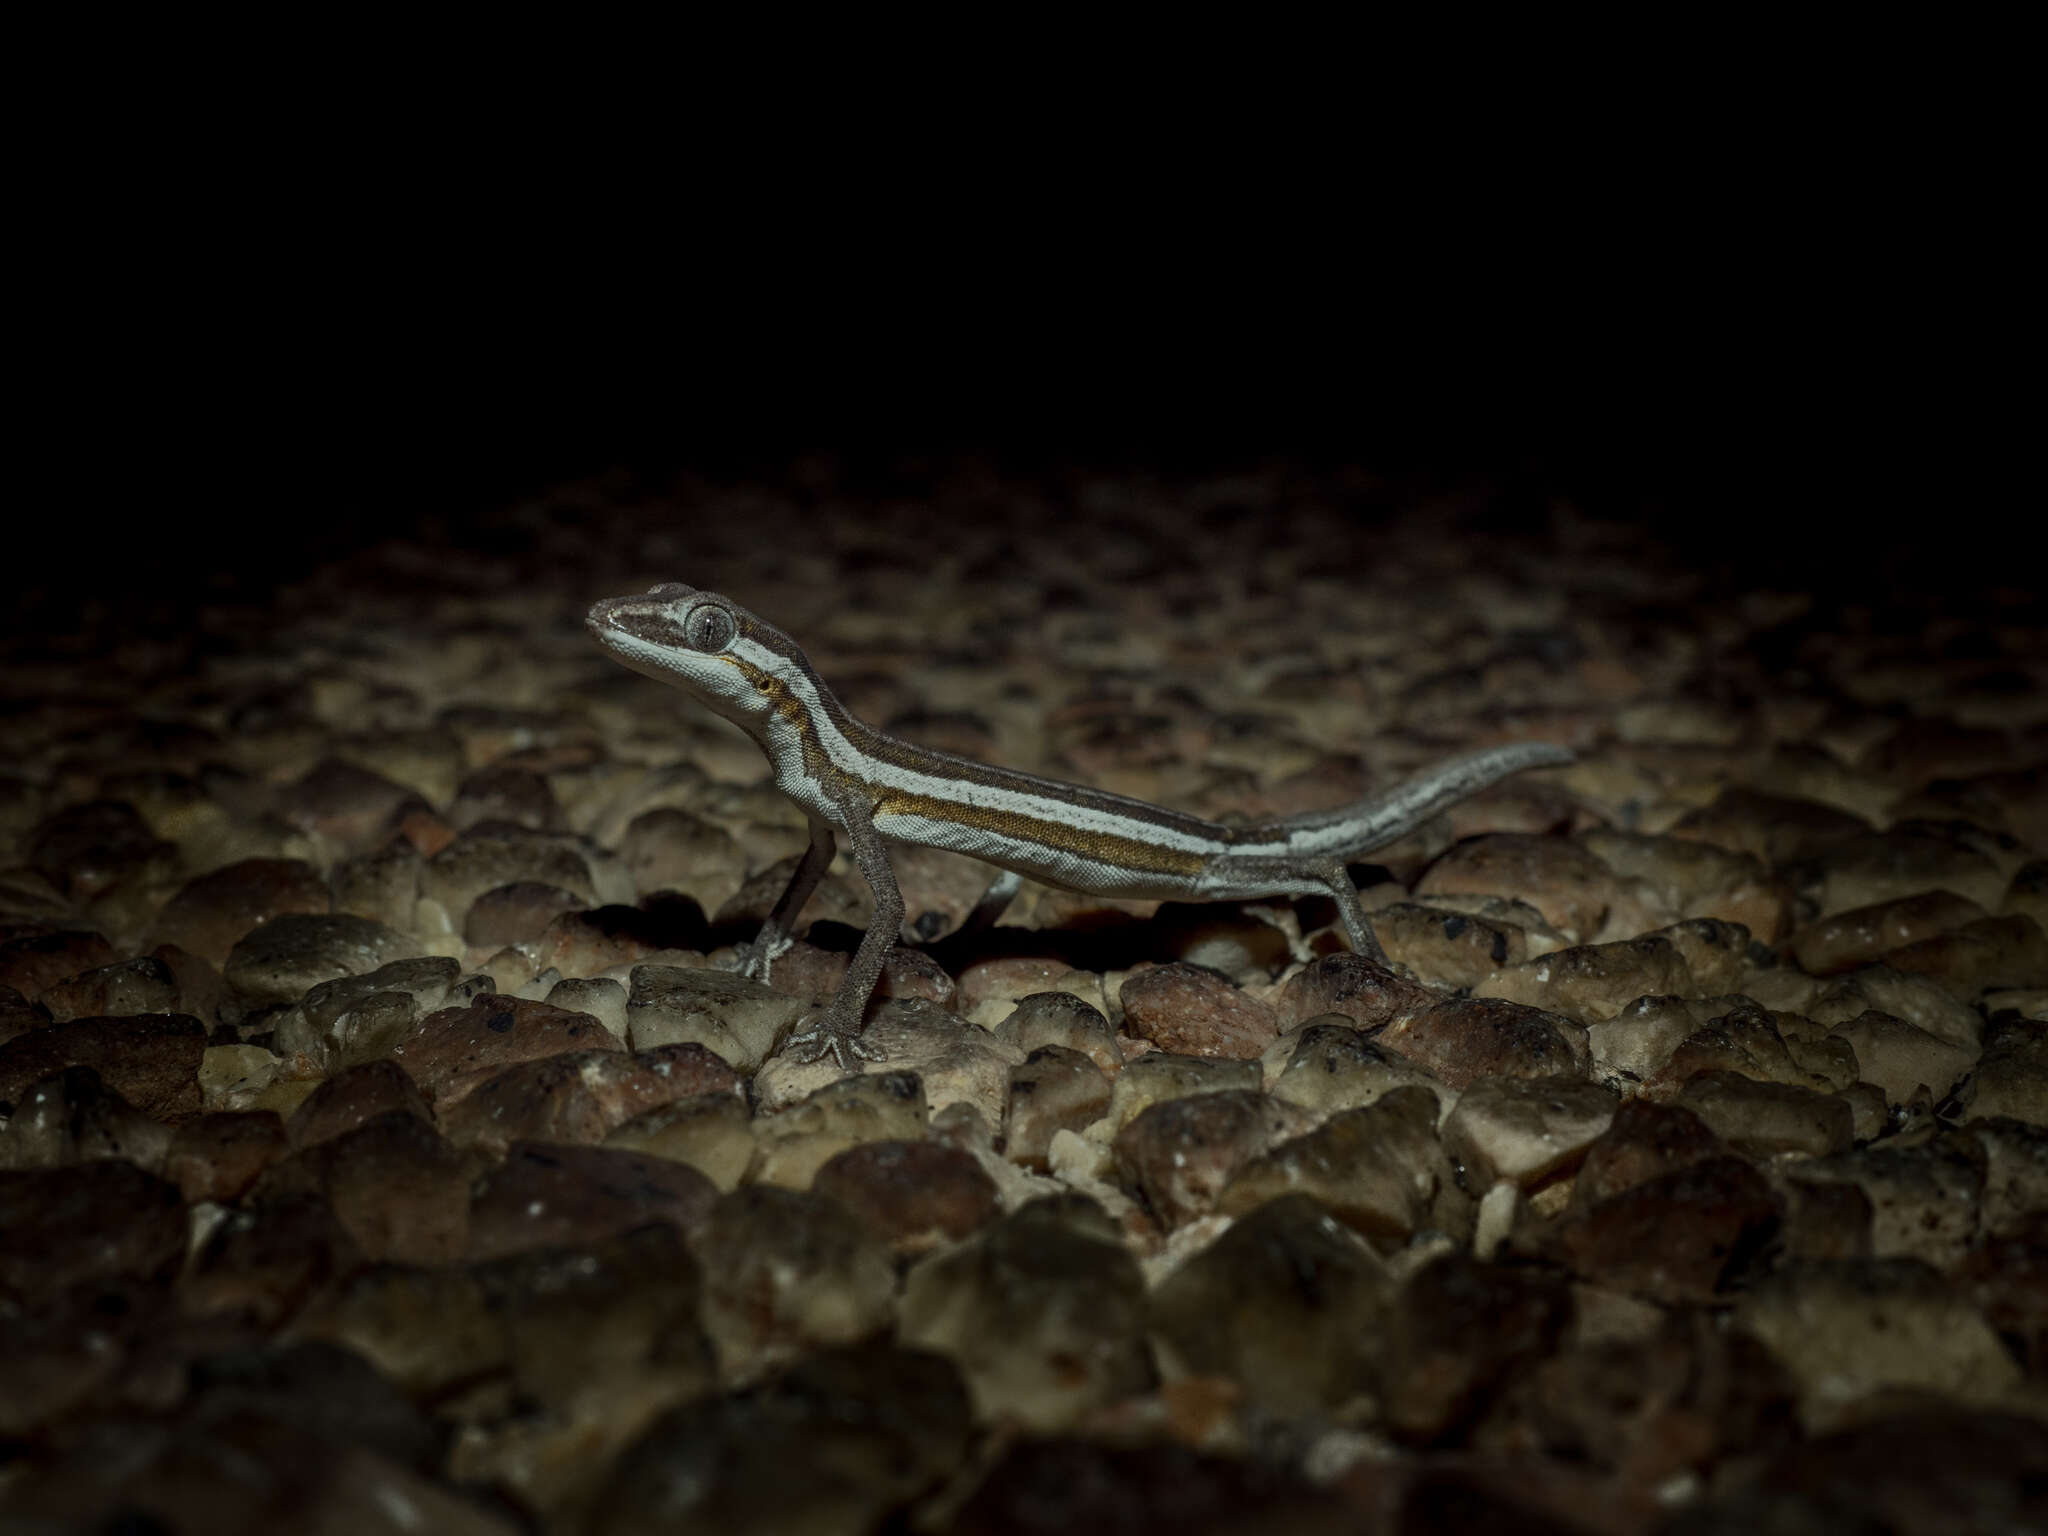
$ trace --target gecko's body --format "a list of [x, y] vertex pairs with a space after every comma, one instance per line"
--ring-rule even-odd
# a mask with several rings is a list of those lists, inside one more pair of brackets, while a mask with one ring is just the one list
[[590, 633], [617, 661], [687, 692], [746, 731], [767, 755], [777, 787], [804, 810], [811, 825], [811, 844], [756, 942], [745, 947], [742, 968], [764, 981], [775, 957], [788, 948], [797, 917], [829, 864], [842, 831], [874, 896], [874, 916], [841, 987], [822, 1016], [791, 1039], [808, 1060], [831, 1050], [842, 1067], [867, 1049], [858, 1038], [863, 1014], [904, 914], [885, 844], [895, 840], [964, 853], [1004, 870], [969, 922], [992, 922], [1024, 876], [1061, 888], [1119, 897], [1232, 900], [1308, 893], [1334, 896], [1354, 950], [1383, 962], [1344, 861], [1395, 841], [1452, 803], [1523, 769], [1569, 763], [1570, 752], [1544, 743], [1507, 746], [1456, 757], [1376, 797], [1337, 809], [1248, 826], [1228, 826], [1135, 799], [932, 750], [895, 738], [855, 718], [821, 682], [795, 641], [729, 600], [676, 583], [601, 602], [587, 615]]

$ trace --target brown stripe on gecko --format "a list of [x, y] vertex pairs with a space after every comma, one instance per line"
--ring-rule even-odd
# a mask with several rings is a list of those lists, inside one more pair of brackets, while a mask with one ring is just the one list
[[[749, 616], [741, 626], [746, 637], [776, 654], [806, 677], [837, 730], [865, 757], [886, 765], [941, 777], [960, 783], [1040, 797], [1120, 816], [1167, 830], [1226, 843], [1237, 841], [1239, 833], [1203, 818], [1102, 790], [988, 764], [894, 738], [849, 714], [819, 677], [803, 650], [789, 636]], [[815, 736], [806, 733], [806, 770], [816, 774], [809, 751]], [[1132, 867], [1153, 871], [1151, 865], [1126, 865]], [[771, 695], [781, 712], [781, 696]]]
[[1230, 829], [1192, 814], [1179, 812], [1110, 792], [985, 763], [903, 741], [850, 718], [842, 724], [842, 730], [865, 757], [910, 771], [939, 775], [956, 782], [1049, 799], [1065, 804], [1106, 812], [1186, 835], [1230, 843], [1237, 835]]
[[772, 674], [742, 659], [730, 655], [720, 658], [740, 671], [750, 684], [769, 700], [776, 713], [797, 732], [805, 773], [815, 781], [821, 782], [842, 777], [831, 763], [820, 741], [808, 707], [783, 682]]
[[1202, 872], [1208, 858], [1202, 853], [1164, 847], [1111, 833], [916, 793], [884, 791], [873, 800], [874, 816], [911, 816], [985, 831], [1021, 842], [1057, 849], [1096, 862], [1148, 874], [1189, 878]]

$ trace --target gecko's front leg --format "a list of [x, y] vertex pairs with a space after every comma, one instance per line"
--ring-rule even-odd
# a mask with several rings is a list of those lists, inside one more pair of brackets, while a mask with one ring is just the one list
[[814, 817], [810, 822], [810, 842], [791, 879], [756, 938], [734, 946], [733, 957], [723, 967], [764, 985], [770, 980], [774, 961], [793, 947], [793, 929], [802, 910], [829, 867], [837, 847], [831, 825]]
[[874, 829], [868, 804], [850, 796], [842, 808], [851, 851], [873, 894], [873, 916], [841, 986], [823, 1013], [791, 1034], [784, 1047], [800, 1062], [816, 1061], [829, 1050], [842, 1071], [855, 1071], [855, 1059], [881, 1060], [882, 1051], [860, 1038], [866, 1008], [882, 970], [888, 949], [898, 941], [904, 908], [882, 838]]

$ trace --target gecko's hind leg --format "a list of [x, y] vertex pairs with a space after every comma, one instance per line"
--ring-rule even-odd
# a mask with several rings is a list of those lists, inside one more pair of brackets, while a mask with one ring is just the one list
[[1357, 954], [1383, 968], [1391, 968], [1388, 959], [1376, 938], [1362, 907], [1357, 890], [1343, 862], [1332, 859], [1309, 866], [1307, 873], [1326, 887], [1335, 900], [1352, 949]]

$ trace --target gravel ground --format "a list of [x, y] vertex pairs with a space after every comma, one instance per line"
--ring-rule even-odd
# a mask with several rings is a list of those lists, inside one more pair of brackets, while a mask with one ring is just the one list
[[[8, 643], [0, 772], [0, 1515], [23, 1529], [566, 1531], [2009, 1531], [2048, 1520], [2048, 628], [2022, 592], [1929, 592], [1878, 560], [1816, 587], [1751, 543], [1675, 559], [1630, 530], [1538, 505], [1519, 517], [1344, 476], [1024, 478], [970, 469], [918, 499], [802, 471], [762, 481], [572, 484], [457, 534], [427, 527], [240, 600], [42, 611]], [[1354, 869], [1392, 971], [1352, 957], [1327, 900], [1187, 907], [1026, 889], [997, 929], [948, 944], [989, 872], [956, 856], [897, 850], [908, 921], [867, 1024], [884, 1057], [851, 1079], [777, 1048], [844, 972], [870, 898], [842, 853], [768, 988], [719, 967], [767, 914], [806, 837], [744, 736], [596, 651], [581, 627], [588, 603], [670, 579], [726, 593], [791, 633], [856, 715], [912, 740], [1232, 820], [1351, 801], [1455, 752], [1521, 740], [1564, 743], [1580, 761], [1499, 785]]]

